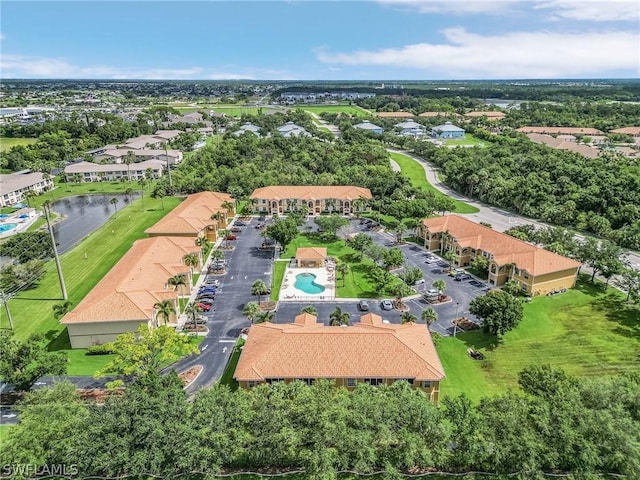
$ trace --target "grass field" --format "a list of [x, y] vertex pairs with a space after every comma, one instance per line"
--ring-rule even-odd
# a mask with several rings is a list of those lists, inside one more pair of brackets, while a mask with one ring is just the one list
[[12, 138], [0, 137], [0, 152], [3, 152], [17, 145], [26, 145], [35, 143], [38, 140], [34, 138]]
[[225, 369], [222, 376], [219, 381], [220, 384], [229, 386], [232, 391], [236, 391], [239, 387], [239, 383], [233, 378], [241, 352], [241, 348], [244, 344], [244, 339], [239, 339], [234, 347], [234, 350]]
[[270, 296], [271, 300], [276, 301], [278, 300], [280, 290], [288, 262], [286, 261], [276, 261], [274, 264], [271, 288], [271, 292]]
[[[432, 192], [438, 197], [446, 196], [439, 191], [427, 181], [424, 169], [419, 163], [419, 162], [403, 154], [397, 153], [389, 153], [390, 157], [400, 166], [402, 173], [408, 177], [413, 185], [424, 190]], [[456, 208], [455, 213], [475, 213], [479, 211], [479, 209], [473, 206], [458, 200], [454, 200]]]
[[313, 105], [311, 106], [300, 106], [303, 110], [317, 114], [324, 113], [344, 113], [353, 116], [361, 117], [373, 115], [368, 111], [358, 106], [346, 105]]
[[465, 134], [465, 138], [459, 139], [448, 139], [444, 140], [444, 146], [478, 146], [482, 147], [485, 146], [485, 142], [475, 137], [470, 134]]
[[292, 243], [288, 245], [286, 251], [279, 257], [284, 258], [294, 258], [297, 248], [313, 246], [322, 247], [326, 247], [328, 255], [338, 258], [339, 260], [349, 264], [350, 270], [347, 274], [343, 287], [343, 283], [340, 273], [336, 277], [336, 283], [337, 289], [336, 296], [339, 298], [375, 298], [379, 296], [379, 293], [369, 279], [368, 274], [369, 267], [373, 265], [373, 261], [366, 257], [364, 257], [360, 260], [357, 252], [346, 244], [345, 240], [339, 239], [331, 241], [326, 241], [314, 234], [300, 234]]
[[[640, 370], [640, 307], [625, 305], [623, 294], [611, 287], [607, 292], [602, 292], [602, 284], [593, 285], [583, 279], [576, 288], [556, 297], [538, 297], [525, 306], [525, 315], [521, 324], [514, 330], [506, 334], [501, 344], [495, 345], [489, 336], [479, 330], [437, 340], [437, 348], [447, 376], [441, 387], [441, 392], [444, 396], [463, 392], [476, 401], [482, 396], [499, 393], [517, 388], [517, 374], [526, 366], [532, 364], [549, 364], [577, 376], [598, 376]], [[465, 352], [469, 347], [482, 351], [487, 359], [477, 362], [469, 358]]]
[[[118, 215], [108, 220], [106, 224], [94, 232], [70, 251], [61, 256], [62, 267], [69, 297], [73, 305], [77, 305], [127, 251], [135, 240], [145, 237], [144, 230], [155, 223], [177, 205], [182, 200], [173, 196], [164, 199], [164, 211], [159, 199], [145, 198], [145, 210], [141, 212], [141, 199], [134, 201], [131, 205], [121, 209]], [[38, 287], [21, 293], [9, 302], [17, 337], [23, 339], [33, 333], [43, 333], [47, 339], [51, 350], [65, 350], [69, 355], [69, 374], [78, 375], [82, 374], [90, 375], [110, 360], [110, 356], [85, 356], [83, 350], [71, 350], [66, 329], [54, 318], [52, 306], [62, 302], [57, 276], [53, 261], [47, 263], [46, 273], [39, 283]], [[8, 321], [3, 308], [0, 318], [0, 327], [8, 328]]]

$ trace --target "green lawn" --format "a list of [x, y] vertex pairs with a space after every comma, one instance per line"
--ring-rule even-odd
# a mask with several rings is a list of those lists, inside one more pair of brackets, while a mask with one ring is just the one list
[[14, 138], [0, 137], [0, 152], [3, 152], [17, 145], [26, 145], [35, 143], [38, 140], [34, 138]]
[[226, 107], [217, 105], [210, 108], [217, 112], [226, 114], [226, 115], [234, 117], [240, 117], [244, 114], [249, 115], [259, 115], [261, 111], [267, 110], [267, 107], [260, 107], [250, 106], [252, 107], [234, 106]]
[[241, 352], [241, 348], [245, 342], [241, 337], [236, 343], [234, 350], [231, 356], [223, 374], [219, 381], [220, 384], [229, 386], [232, 391], [236, 391], [239, 387], [238, 383], [233, 377], [238, 362], [240, 357]]
[[276, 261], [274, 265], [273, 272], [271, 288], [271, 300], [276, 301], [278, 300], [280, 290], [288, 262], [286, 261]]
[[[422, 166], [419, 162], [406, 155], [398, 153], [389, 153], [390, 157], [400, 166], [402, 173], [409, 178], [413, 186], [432, 192], [438, 197], [446, 196], [429, 183], [426, 178], [425, 172]], [[475, 213], [479, 211], [479, 209], [473, 206], [458, 200], [454, 200], [456, 208], [455, 213]]]
[[298, 234], [298, 236], [287, 248], [280, 257], [283, 258], [294, 258], [297, 248], [314, 246], [319, 247], [326, 247], [329, 256], [335, 257], [349, 265], [351, 271], [347, 274], [343, 287], [343, 281], [339, 273], [336, 277], [337, 298], [375, 298], [379, 296], [379, 293], [368, 277], [369, 268], [373, 265], [373, 261], [366, 257], [359, 259], [359, 254], [342, 239], [338, 239], [331, 241], [322, 240], [317, 234]]
[[[522, 368], [531, 364], [549, 364], [574, 375], [583, 376], [611, 375], [640, 369], [640, 307], [625, 305], [623, 294], [611, 288], [605, 294], [600, 284], [594, 286], [582, 280], [577, 288], [555, 297], [538, 297], [525, 306], [525, 316], [521, 324], [514, 330], [506, 334], [501, 344], [495, 346], [489, 336], [479, 331], [460, 334], [455, 338], [450, 337], [437, 340], [437, 348], [447, 376], [442, 385], [442, 395], [464, 393], [476, 400], [486, 394], [494, 394], [517, 388], [517, 375]], [[470, 347], [482, 351], [487, 358], [483, 361], [476, 361], [469, 358], [465, 352]]]
[[357, 106], [347, 105], [315, 105], [311, 106], [305, 106], [299, 107], [306, 111], [314, 113], [319, 115], [321, 113], [343, 113], [358, 117], [371, 116], [372, 113], [362, 108]]
[[485, 146], [485, 142], [477, 138], [472, 135], [467, 133], [464, 138], [458, 139], [448, 139], [444, 140], [444, 146], [478, 146], [482, 147]]
[[[102, 227], [90, 235], [70, 251], [61, 256], [62, 267], [69, 297], [73, 305], [77, 305], [127, 251], [135, 240], [146, 237], [144, 230], [155, 223], [177, 205], [182, 199], [175, 197], [164, 198], [164, 211], [160, 199], [145, 198], [145, 210], [141, 212], [141, 199], [134, 201], [131, 205], [121, 209], [117, 216], [112, 218]], [[70, 351], [69, 339], [65, 329], [53, 315], [52, 305], [62, 302], [57, 276], [53, 261], [49, 261], [45, 274], [37, 288], [23, 292], [9, 302], [17, 337], [23, 339], [33, 333], [43, 333], [50, 342], [49, 346], [51, 350], [67, 350], [70, 355], [69, 374], [93, 374], [96, 368], [109, 360], [109, 356], [85, 356], [81, 350]], [[3, 310], [0, 320], [0, 327], [7, 328], [9, 323]]]

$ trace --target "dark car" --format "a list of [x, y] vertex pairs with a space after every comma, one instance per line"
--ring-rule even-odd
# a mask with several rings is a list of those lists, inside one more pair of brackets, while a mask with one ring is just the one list
[[455, 282], [456, 281], [464, 281], [468, 280], [472, 278], [469, 274], [459, 274], [454, 277]]
[[233, 232], [237, 233], [242, 232], [242, 227], [238, 226], [235, 226], [231, 228], [230, 231]]
[[370, 309], [368, 302], [364, 300], [360, 300], [357, 305], [357, 309], [360, 311], [369, 311]]
[[207, 294], [214, 295], [216, 294], [216, 289], [214, 288], [206, 288], [204, 289], [200, 289], [197, 294], [198, 296]]
[[482, 287], [486, 287], [486, 285], [485, 284], [481, 282], [476, 280], [473, 280], [469, 282], [469, 284], [475, 287], [481, 288]]
[[236, 221], [234, 225], [237, 226], [245, 226], [248, 224], [242, 221]]
[[266, 217], [264, 215], [260, 215], [262, 216], [259, 216], [258, 221], [262, 222], [266, 220]]

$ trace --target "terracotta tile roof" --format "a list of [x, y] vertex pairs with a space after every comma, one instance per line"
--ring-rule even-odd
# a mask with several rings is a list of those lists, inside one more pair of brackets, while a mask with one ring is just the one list
[[294, 319], [294, 323], [296, 324], [303, 325], [313, 325], [317, 323], [317, 316], [314, 315], [309, 313], [303, 312], [295, 317]]
[[424, 112], [417, 115], [420, 117], [436, 117], [440, 116], [444, 117], [459, 116], [457, 113], [453, 112]]
[[628, 126], [630, 127], [625, 127], [617, 129], [611, 130], [610, 133], [615, 133], [626, 134], [634, 136], [640, 136], [640, 127]]
[[361, 316], [360, 322], [363, 324], [371, 325], [375, 325], [382, 324], [382, 317], [379, 315], [373, 313], [369, 313]]
[[398, 112], [378, 112], [375, 114], [379, 117], [388, 118], [408, 118], [416, 116], [410, 112], [406, 112], [400, 111]]
[[154, 303], [166, 299], [176, 299], [176, 292], [165, 288], [169, 278], [179, 274], [188, 274], [189, 268], [181, 261], [185, 254], [199, 251], [199, 247], [195, 246], [192, 238], [184, 237], [153, 237], [136, 241], [131, 248], [122, 258], [72, 311], [63, 317], [61, 324], [139, 320], [151, 320]]
[[502, 119], [506, 117], [506, 114], [502, 112], [496, 111], [472, 111], [474, 112], [469, 112], [465, 114], [465, 116], [470, 118], [486, 116], [489, 119]]
[[355, 186], [269, 186], [255, 189], [250, 198], [253, 199], [265, 199], [270, 200], [291, 199], [318, 200], [331, 198], [345, 200], [353, 200], [362, 197], [367, 199], [371, 199], [372, 195], [369, 189]]
[[302, 260], [325, 260], [327, 256], [327, 248], [323, 247], [301, 247], [296, 250], [295, 258]]
[[409, 323], [403, 325], [391, 324], [370, 324], [360, 323], [347, 327], [332, 327], [319, 324], [274, 324], [266, 322], [251, 327], [234, 375], [240, 381], [259, 381], [271, 378], [412, 378], [418, 380], [442, 380], [445, 374], [427, 329], [424, 325]]
[[536, 133], [553, 135], [554, 134], [569, 134], [574, 135], [578, 134], [585, 135], [602, 135], [605, 133], [595, 128], [583, 127], [560, 127], [538, 126], [522, 126], [516, 130], [525, 133]]
[[146, 230], [145, 233], [153, 235], [190, 235], [195, 236], [208, 226], [216, 223], [216, 221], [211, 219], [211, 215], [219, 211], [226, 211], [221, 205], [226, 201], [233, 203], [234, 201], [230, 195], [225, 193], [211, 192], [207, 191], [194, 194], [189, 196], [173, 210], [154, 225]]
[[526, 135], [533, 143], [543, 144], [555, 149], [572, 151], [589, 158], [597, 158], [600, 154], [600, 150], [583, 144], [579, 144], [573, 141], [567, 141], [559, 137], [554, 137], [550, 135], [535, 133], [527, 133]]
[[505, 234], [496, 231], [456, 215], [447, 215], [440, 217], [432, 218], [423, 220], [423, 223], [430, 233], [446, 232], [457, 240], [458, 245], [486, 251], [494, 256], [493, 260], [500, 266], [514, 263], [518, 269], [527, 271], [530, 275], [535, 276], [571, 269], [578, 268], [581, 264], [576, 261], [532, 245]]

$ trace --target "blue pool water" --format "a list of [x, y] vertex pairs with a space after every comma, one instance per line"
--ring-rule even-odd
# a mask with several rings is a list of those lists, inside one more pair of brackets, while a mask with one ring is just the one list
[[2, 233], [15, 229], [17, 226], [17, 224], [13, 223], [8, 223], [4, 224], [0, 224], [0, 233]]
[[294, 284], [294, 287], [303, 292], [309, 294], [315, 294], [322, 293], [325, 289], [325, 287], [316, 283], [315, 284], [316, 275], [309, 273], [302, 273], [297, 275], [296, 276], [296, 280]]

